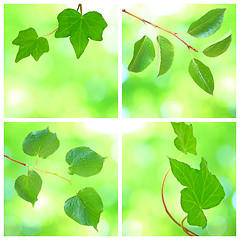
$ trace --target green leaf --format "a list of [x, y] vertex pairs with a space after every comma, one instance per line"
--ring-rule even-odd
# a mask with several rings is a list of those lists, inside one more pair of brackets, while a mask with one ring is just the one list
[[159, 71], [158, 76], [160, 76], [166, 73], [170, 68], [172, 64], [174, 56], [174, 48], [172, 44], [168, 39], [164, 37], [159, 35], [158, 37], [157, 35], [157, 42], [159, 43], [160, 49], [161, 59], [160, 63], [160, 67]]
[[190, 63], [189, 68], [189, 72], [195, 83], [206, 92], [212, 95], [213, 95], [214, 85], [213, 77], [211, 72], [209, 68], [200, 61], [194, 58], [193, 58]]
[[103, 39], [102, 35], [104, 30], [107, 26], [106, 22], [100, 13], [93, 11], [87, 13], [83, 15], [77, 11], [73, 9], [65, 9], [57, 16], [58, 22], [58, 29], [55, 34], [55, 38], [65, 38], [70, 36], [70, 41], [77, 56], [78, 60], [83, 53], [89, 42], [89, 38], [96, 41], [102, 41]]
[[193, 128], [192, 124], [188, 125], [186, 123], [182, 122], [176, 123], [173, 122], [171, 123], [175, 133], [177, 136], [174, 141], [174, 144], [176, 148], [186, 154], [189, 153], [196, 155], [197, 155], [196, 147], [197, 143], [197, 141], [193, 134]]
[[99, 224], [100, 215], [103, 211], [103, 204], [101, 199], [97, 192], [92, 188], [90, 186], [79, 191], [76, 196], [74, 196], [70, 198], [65, 202], [64, 206], [64, 210], [67, 215], [75, 221], [82, 225], [93, 226], [98, 232], [97, 228], [98, 222]]
[[230, 45], [232, 39], [232, 35], [230, 34], [229, 36], [222, 40], [218, 42], [213, 44], [205, 49], [203, 52], [206, 56], [211, 57], [215, 57], [220, 55], [226, 51]]
[[187, 220], [190, 225], [197, 226], [204, 228], [207, 226], [207, 220], [204, 214], [203, 209], [209, 209], [218, 205], [225, 198], [225, 193], [223, 188], [216, 176], [211, 173], [208, 169], [206, 160], [203, 157], [200, 164], [200, 170], [195, 169], [184, 163], [174, 159], [170, 158], [170, 162], [171, 168], [173, 174], [176, 178], [182, 185], [188, 187], [181, 190], [181, 205], [184, 212], [188, 213]]
[[12, 43], [19, 46], [19, 49], [16, 57], [15, 60], [16, 63], [20, 61], [22, 59], [27, 57], [31, 55], [37, 62], [42, 55], [42, 54], [49, 51], [49, 47], [47, 39], [42, 37], [38, 37], [37, 33], [36, 33], [35, 29], [31, 28], [27, 29], [19, 32], [19, 35], [17, 37]]
[[101, 171], [105, 157], [100, 156], [99, 154], [92, 150], [88, 147], [79, 147], [72, 149], [67, 153], [66, 158], [66, 162], [70, 165], [69, 170], [69, 174], [74, 175], [72, 174], [76, 174], [80, 176], [87, 177], [98, 174]]
[[188, 30], [188, 34], [198, 38], [202, 38], [210, 36], [213, 34], [220, 28], [223, 21], [224, 16], [225, 8], [216, 8], [218, 9], [214, 9], [208, 12], [198, 20], [192, 23], [189, 28]]
[[58, 148], [60, 143], [56, 135], [56, 133], [51, 133], [47, 127], [46, 129], [38, 131], [32, 132], [24, 139], [23, 144], [23, 151], [27, 154], [31, 156], [38, 156], [44, 159], [55, 152]]
[[32, 170], [30, 170], [27, 175], [22, 175], [17, 178], [15, 182], [15, 186], [14, 186], [17, 193], [21, 198], [29, 202], [31, 202], [33, 207], [34, 207], [36, 201], [38, 200], [37, 197], [41, 189], [42, 184], [42, 180], [38, 173]]
[[134, 72], [140, 72], [147, 68], [152, 62], [154, 60], [155, 56], [155, 51], [153, 43], [150, 38], [149, 38], [145, 35], [139, 40], [135, 43], [134, 48], [134, 52], [133, 57], [128, 67], [128, 70]]

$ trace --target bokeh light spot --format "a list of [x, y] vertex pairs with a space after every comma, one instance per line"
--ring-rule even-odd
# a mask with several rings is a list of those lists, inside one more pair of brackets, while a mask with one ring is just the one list
[[141, 223], [133, 219], [128, 219], [123, 222], [122, 230], [123, 232], [124, 237], [125, 236], [141, 236], [142, 234], [142, 227]]
[[86, 91], [88, 98], [89, 102], [93, 103], [97, 103], [101, 101], [104, 98], [106, 94], [105, 86], [101, 79], [91, 78], [87, 80], [85, 85]]
[[231, 181], [227, 178], [225, 177], [220, 177], [219, 180], [223, 187], [225, 192], [225, 198], [227, 198], [232, 194], [233, 188]]
[[220, 236], [224, 234], [227, 228], [227, 222], [225, 218], [226, 217], [220, 216], [213, 216], [211, 220], [214, 224], [209, 224], [207, 232], [210, 234], [208, 235], [216, 236]]
[[10, 178], [8, 177], [4, 177], [4, 200], [9, 200], [7, 199], [13, 198], [11, 197], [15, 194], [14, 187], [14, 181]]
[[226, 145], [222, 146], [220, 146], [217, 151], [216, 156], [217, 154], [217, 160], [223, 167], [230, 168], [235, 165], [236, 158], [236, 154], [235, 150], [231, 147]]
[[32, 215], [26, 215], [21, 218], [20, 227], [20, 228], [24, 235], [31, 236], [37, 235], [41, 230], [42, 226], [41, 223], [37, 217]]
[[107, 184], [103, 185], [99, 190], [99, 193], [101, 197], [105, 207], [109, 207], [113, 205], [117, 200], [117, 192], [112, 184]]
[[144, 143], [136, 146], [134, 150], [134, 161], [139, 165], [143, 167], [150, 165], [155, 159], [155, 152], [154, 148], [150, 145]]
[[232, 204], [235, 210], [236, 210], [236, 191], [233, 195], [232, 200]]
[[172, 101], [168, 101], [164, 102], [161, 106], [160, 110], [162, 117], [167, 118], [177, 118], [182, 116], [182, 108], [180, 104], [176, 102]]

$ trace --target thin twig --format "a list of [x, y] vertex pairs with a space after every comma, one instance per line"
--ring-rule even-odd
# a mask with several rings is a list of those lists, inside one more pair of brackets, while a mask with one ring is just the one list
[[11, 158], [6, 155], [3, 156], [11, 160], [24, 166], [27, 166], [29, 171], [30, 167], [31, 168], [41, 172], [44, 173], [45, 173], [49, 174], [54, 175], [67, 181], [68, 181], [76, 193], [76, 194], [78, 193], [76, 189], [74, 187], [71, 181], [71, 180], [68, 179], [63, 177], [60, 175], [59, 174], [59, 173], [64, 171], [68, 169], [67, 168], [63, 170], [58, 173], [48, 172], [50, 171], [45, 171], [40, 169], [35, 166], [31, 166], [27, 164], [20, 162]]
[[[181, 225], [170, 213], [166, 205], [164, 197], [164, 187], [167, 176], [171, 169], [171, 166], [167, 171], [164, 177], [161, 188], [161, 192], [162, 202], [165, 210], [169, 217], [180, 227], [181, 227]], [[184, 227], [185, 231], [195, 236], [196, 234], [191, 231], [188, 229]], [[180, 158], [183, 154], [183, 153], [176, 159], [179, 160]]]
[[176, 34], [178, 33], [172, 32], [157, 25], [150, 22], [135, 15], [129, 12], [125, 9], [122, 9], [122, 12], [126, 13], [144, 22], [149, 24], [154, 27], [156, 27], [164, 31], [169, 33], [170, 34], [171, 34], [177, 38], [184, 43], [187, 47], [189, 50], [189, 48], [195, 50], [193, 51], [198, 52], [198, 50], [194, 48], [187, 43], [181, 38]]

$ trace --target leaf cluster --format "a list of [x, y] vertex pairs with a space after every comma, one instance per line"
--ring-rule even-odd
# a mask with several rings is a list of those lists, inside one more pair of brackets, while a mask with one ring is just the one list
[[[83, 15], [75, 9], [67, 8], [60, 13], [57, 17], [58, 23], [58, 27], [55, 31], [55, 38], [69, 38], [75, 52], [77, 59], [82, 55], [89, 42], [89, 39], [96, 41], [103, 41], [103, 31], [108, 26], [106, 22], [101, 14], [95, 11], [90, 11]], [[49, 52], [49, 47], [48, 40], [44, 37], [50, 35], [50, 34], [40, 37], [38, 35], [34, 28], [28, 28], [28, 29], [20, 31], [17, 37], [12, 43], [15, 45], [19, 46], [18, 52], [15, 59], [16, 64], [22, 59], [27, 57], [31, 55], [37, 62], [43, 54]]]
[[[209, 11], [199, 19], [191, 24], [190, 25], [187, 31], [187, 34], [193, 37], [198, 38], [204, 38], [208, 37], [212, 35], [219, 30], [222, 24], [224, 18], [225, 8], [218, 8]], [[142, 71], [146, 69], [154, 60], [155, 56], [155, 52], [154, 45], [151, 39], [145, 35], [135, 43], [134, 48], [133, 58], [128, 66], [128, 70], [137, 73]], [[210, 69], [204, 63], [197, 59], [192, 57], [192, 59], [190, 62], [188, 70], [190, 75], [196, 84], [206, 92], [213, 95], [214, 87], [214, 83], [213, 76]], [[160, 51], [160, 57], [158, 77], [168, 72], [173, 63], [174, 55], [174, 47], [172, 43], [166, 38], [160, 35], [157, 36], [158, 50], [156, 51]], [[202, 51], [205, 56], [210, 57], [216, 57], [224, 53], [228, 48], [231, 42], [232, 35], [230, 34], [222, 40], [221, 40], [212, 44], [208, 47]], [[191, 50], [194, 50], [196, 52], [200, 52], [187, 44], [184, 40], [179, 37], [178, 33], [174, 33], [158, 27], [164, 30], [173, 35], [183, 42], [187, 47], [192, 55]], [[157, 26], [153, 24], [156, 28]]]
[[[100, 216], [103, 211], [103, 204], [100, 197], [94, 188], [90, 187], [81, 189], [73, 196], [66, 200], [64, 206], [64, 210], [67, 215], [68, 216], [81, 225], [93, 226], [97, 231], [97, 226], [99, 222]], [[72, 149], [66, 154], [66, 161], [69, 166], [68, 170], [70, 175], [76, 174], [77, 176], [88, 177], [98, 174], [102, 169], [105, 157], [103, 157], [88, 147], [84, 146], [80, 146]], [[55, 133], [50, 132], [49, 128], [46, 129], [29, 133], [27, 137], [24, 140], [22, 145], [24, 153], [30, 156], [37, 156], [37, 160], [40, 158], [45, 159], [56, 151], [60, 144], [59, 140]], [[30, 202], [34, 206], [38, 198], [42, 185], [42, 180], [39, 174], [34, 170], [37, 170], [41, 172], [50, 173], [50, 172], [43, 171], [35, 167], [32, 167], [26, 164], [29, 168], [27, 174], [18, 177], [15, 182], [15, 190], [20, 197], [26, 201]], [[50, 174], [56, 175], [61, 177], [59, 174], [55, 173]]]
[[[190, 225], [202, 227], [204, 229], [207, 225], [207, 219], [205, 215], [203, 210], [209, 209], [219, 205], [224, 198], [225, 197], [225, 193], [223, 188], [217, 177], [210, 172], [207, 165], [207, 162], [202, 156], [200, 164], [200, 169], [191, 168], [189, 165], [173, 158], [169, 158], [171, 169], [173, 174], [180, 184], [184, 186], [185, 188], [181, 190], [181, 200], [180, 200], [183, 211], [187, 213], [187, 220]], [[177, 149], [186, 154], [189, 153], [197, 155], [196, 146], [197, 148], [197, 143], [196, 139], [193, 134], [193, 129], [192, 124], [188, 125], [182, 122], [178, 123], [172, 123], [173, 128], [175, 133], [177, 134], [177, 138], [174, 140], [174, 144]]]

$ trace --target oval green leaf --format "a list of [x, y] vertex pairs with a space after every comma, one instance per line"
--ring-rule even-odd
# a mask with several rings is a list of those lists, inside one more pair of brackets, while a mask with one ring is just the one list
[[38, 156], [44, 159], [55, 152], [58, 148], [60, 143], [56, 135], [56, 133], [51, 133], [47, 127], [46, 129], [38, 131], [32, 132], [24, 139], [23, 144], [23, 151], [27, 154], [31, 156]]
[[69, 174], [72, 174], [70, 175], [76, 174], [80, 176], [87, 177], [98, 174], [101, 171], [105, 157], [100, 156], [99, 154], [92, 150], [88, 147], [79, 147], [72, 149], [67, 153], [66, 158], [66, 162], [70, 165], [69, 170]]
[[135, 43], [134, 48], [134, 52], [133, 57], [128, 67], [128, 70], [134, 72], [140, 72], [147, 68], [152, 62], [154, 60], [155, 56], [155, 51], [153, 43], [150, 38], [148, 38], [145, 34], [140, 40]]
[[170, 68], [172, 64], [174, 56], [174, 48], [172, 44], [168, 39], [164, 37], [159, 35], [158, 37], [157, 35], [157, 41], [160, 47], [160, 52], [161, 56], [160, 65], [158, 76], [160, 76], [166, 73]]
[[191, 76], [197, 85], [201, 88], [206, 92], [212, 95], [213, 95], [214, 85], [213, 77], [211, 72], [209, 68], [200, 61], [194, 58], [194, 59], [191, 60], [189, 67], [189, 72]]
[[30, 170], [27, 175], [22, 175], [17, 178], [14, 186], [17, 193], [21, 198], [29, 202], [31, 202], [33, 207], [34, 207], [36, 201], [38, 200], [37, 197], [41, 189], [42, 184], [42, 180], [38, 173], [32, 170]]
[[17, 54], [15, 60], [16, 63], [20, 61], [22, 59], [27, 57], [31, 55], [37, 62], [41, 56], [45, 53], [49, 51], [49, 47], [47, 39], [42, 37], [38, 37], [37, 33], [36, 33], [35, 29], [31, 28], [28, 28], [28, 29], [20, 31], [18, 36], [17, 37], [12, 43], [15, 45], [19, 46], [19, 49]]
[[188, 29], [188, 31], [187, 33], [193, 36], [198, 38], [202, 38], [210, 36], [213, 34], [220, 28], [223, 21], [224, 16], [225, 8], [219, 8], [211, 10], [199, 19], [191, 24]]
[[207, 226], [207, 220], [203, 210], [212, 208], [220, 204], [225, 197], [225, 193], [223, 188], [216, 176], [211, 173], [208, 169], [206, 160], [203, 157], [200, 164], [200, 170], [192, 168], [189, 165], [174, 159], [169, 158], [170, 162], [172, 173], [181, 184], [186, 187], [181, 192], [181, 205], [184, 212], [188, 213], [187, 220], [190, 225], [197, 226], [204, 228]]
[[92, 226], [98, 231], [97, 228], [98, 222], [99, 224], [100, 215], [103, 211], [103, 204], [101, 199], [97, 192], [92, 188], [90, 186], [79, 191], [76, 196], [70, 198], [65, 202], [64, 206], [64, 210], [67, 215], [68, 216], [81, 225]]
[[175, 133], [176, 133], [177, 137], [174, 141], [174, 144], [176, 148], [186, 154], [188, 153], [188, 152], [192, 154], [197, 155], [196, 146], [197, 148], [197, 141], [193, 134], [193, 128], [192, 124], [188, 125], [186, 123], [182, 122], [176, 123], [173, 122], [171, 123]]
[[230, 34], [229, 36], [222, 40], [218, 42], [213, 44], [205, 49], [203, 52], [206, 56], [211, 57], [216, 57], [220, 55], [226, 51], [230, 45], [232, 39], [232, 35]]

